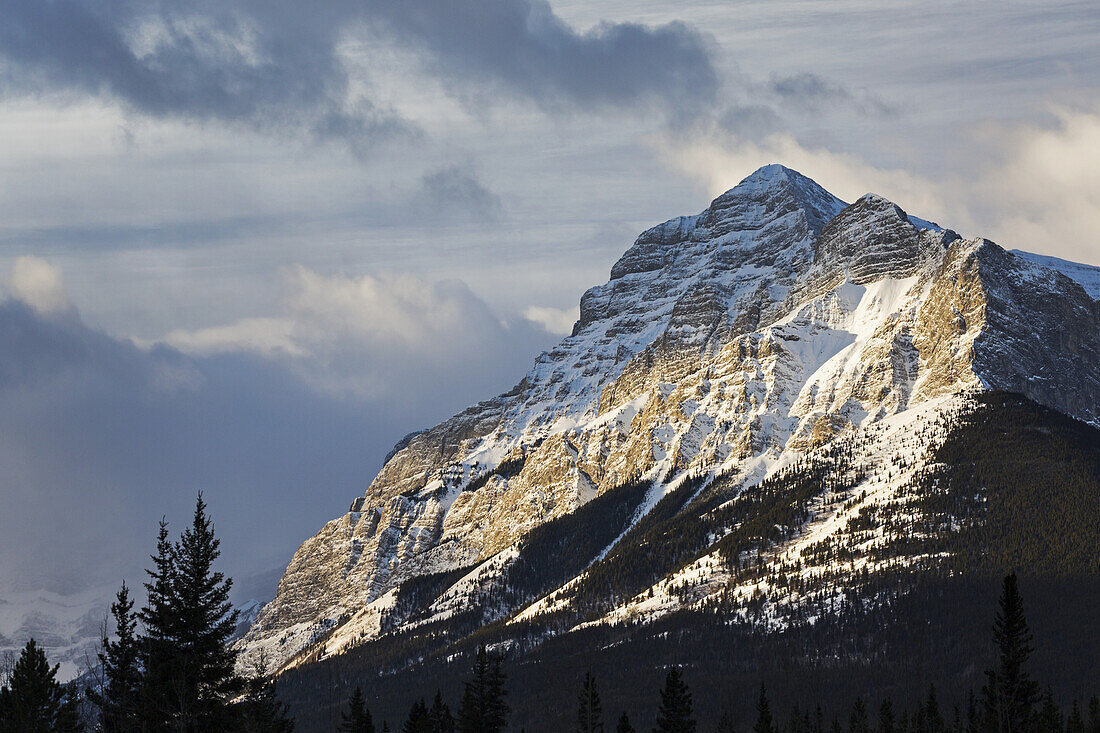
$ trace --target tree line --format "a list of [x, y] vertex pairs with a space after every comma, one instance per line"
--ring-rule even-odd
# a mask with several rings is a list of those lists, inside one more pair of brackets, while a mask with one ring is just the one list
[[146, 603], [135, 612], [131, 589], [123, 582], [110, 609], [115, 631], [113, 640], [105, 633], [91, 682], [62, 686], [56, 678], [58, 666], [49, 667], [45, 653], [32, 638], [27, 642], [0, 691], [0, 733], [65, 733], [88, 730], [123, 733], [230, 731], [289, 733], [295, 728], [262, 665], [247, 679], [237, 672], [237, 655], [230, 642], [239, 618], [229, 599], [232, 581], [214, 568], [220, 545], [200, 492], [191, 524], [175, 541], [170, 540], [167, 521], [160, 521], [155, 552], [145, 585]]
[[[0, 733], [91, 730], [124, 732], [229, 731], [288, 733], [295, 728], [261, 659], [251, 676], [242, 676], [231, 640], [238, 618], [228, 598], [232, 581], [214, 568], [220, 545], [200, 493], [191, 524], [172, 542], [166, 521], [161, 520], [151, 566], [146, 572], [144, 605], [136, 611], [130, 588], [123, 582], [110, 609], [114, 627], [113, 639], [104, 633], [96, 673], [78, 684], [61, 685], [36, 640], [29, 640], [16, 662], [0, 676]], [[887, 697], [872, 711], [862, 699], [856, 699], [847, 718], [825, 721], [820, 704], [792, 711], [782, 723], [773, 713], [765, 686], [760, 687], [753, 721], [723, 715], [717, 720], [698, 720], [684, 672], [675, 666], [668, 669], [652, 729], [653, 733], [906, 733], [1100, 733], [1100, 701], [1094, 696], [1085, 709], [1075, 701], [1069, 710], [1060, 709], [1029, 672], [1028, 663], [1035, 646], [1023, 610], [1016, 575], [1005, 576], [992, 631], [997, 657], [977, 695], [972, 692], [964, 708], [942, 709], [934, 686], [914, 709], [899, 711]], [[423, 698], [413, 701], [400, 733], [499, 733], [507, 729], [510, 710], [502, 659], [482, 645], [477, 651], [459, 703], [454, 712], [438, 690], [430, 704]], [[638, 732], [627, 710], [606, 722], [597, 677], [589, 671], [580, 684], [574, 729], [580, 733]], [[391, 733], [387, 721], [376, 728], [361, 688], [356, 688], [343, 710], [338, 730], [347, 733]]]
[[[692, 693], [679, 667], [669, 667], [660, 696], [652, 733], [901, 733], [1100, 733], [1100, 698], [1093, 696], [1085, 711], [1076, 700], [1067, 712], [1057, 706], [1049, 689], [1045, 692], [1028, 671], [1028, 660], [1034, 650], [1015, 573], [1004, 578], [991, 635], [998, 654], [994, 664], [985, 672], [985, 683], [977, 695], [971, 692], [964, 708], [943, 709], [933, 685], [913, 710], [899, 711], [888, 697], [873, 712], [862, 698], [856, 698], [845, 721], [834, 717], [826, 723], [820, 704], [793, 710], [782, 723], [772, 710], [766, 687], [761, 683], [755, 708], [755, 720], [737, 720], [725, 713], [716, 721], [699, 721], [693, 708]], [[430, 708], [422, 698], [412, 705], [400, 733], [501, 733], [506, 730], [508, 710], [501, 660], [479, 647], [470, 680], [466, 682], [458, 717], [453, 716], [438, 691]], [[622, 711], [612, 728], [605, 715], [596, 677], [588, 671], [581, 682], [573, 731], [577, 733], [638, 733], [627, 711]], [[360, 688], [356, 688], [348, 703], [340, 730], [349, 733], [389, 733], [388, 722], [376, 729]]]

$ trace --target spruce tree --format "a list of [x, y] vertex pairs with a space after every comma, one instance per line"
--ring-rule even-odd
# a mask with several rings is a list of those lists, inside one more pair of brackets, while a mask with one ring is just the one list
[[1061, 711], [1054, 701], [1052, 690], [1048, 687], [1042, 697], [1042, 704], [1038, 714], [1038, 723], [1037, 728], [1041, 730], [1053, 733], [1061, 733], [1064, 729], [1064, 719]]
[[736, 727], [732, 717], [728, 712], [724, 712], [717, 723], [716, 733], [736, 733]]
[[924, 720], [928, 733], [945, 733], [946, 729], [946, 723], [940, 709], [934, 685], [930, 685], [929, 692], [924, 705]]
[[175, 549], [168, 537], [168, 523], [163, 517], [159, 523], [155, 555], [150, 556], [154, 568], [145, 570], [149, 580], [143, 584], [147, 595], [146, 603], [138, 614], [144, 631], [139, 641], [139, 653], [143, 675], [140, 696], [140, 718], [152, 730], [168, 728], [178, 675], [176, 650], [175, 587]]
[[691, 692], [683, 680], [678, 667], [671, 667], [667, 673], [665, 686], [661, 693], [661, 701], [658, 711], [655, 733], [695, 733], [696, 729]]
[[776, 729], [771, 711], [764, 684], [762, 682], [757, 705], [757, 720], [752, 729], [754, 733], [776, 733]]
[[338, 729], [342, 733], [375, 733], [375, 729], [370, 712], [365, 706], [364, 699], [360, 688], [356, 687], [349, 701], [349, 709], [347, 713], [341, 712], [342, 722]]
[[1100, 697], [1093, 695], [1090, 699], [1089, 704], [1088, 727], [1089, 733], [1100, 733]]
[[999, 653], [997, 667], [986, 671], [987, 682], [982, 689], [983, 727], [987, 733], [1024, 733], [1031, 724], [1033, 708], [1038, 697], [1038, 685], [1030, 677], [1026, 669], [1027, 661], [1033, 649], [1031, 645], [1032, 639], [1023, 611], [1023, 604], [1017, 588], [1017, 579], [1015, 573], [1005, 577], [993, 628], [993, 641]]
[[968, 693], [965, 733], [977, 733], [981, 730], [982, 724], [975, 696], [972, 689]]
[[1072, 704], [1071, 711], [1066, 720], [1066, 733], [1086, 733], [1086, 728], [1085, 724], [1078, 701], [1075, 699]]
[[102, 651], [98, 654], [102, 675], [100, 689], [86, 688], [85, 695], [99, 710], [98, 729], [112, 733], [128, 733], [142, 730], [140, 700], [142, 681], [139, 641], [136, 632], [137, 620], [127, 585], [123, 583], [110, 609], [114, 622], [117, 640], [113, 642], [105, 636], [102, 641]]
[[448, 706], [444, 702], [440, 691], [437, 690], [432, 707], [429, 712], [433, 733], [455, 733], [455, 721]]
[[620, 717], [616, 726], [616, 733], [637, 733], [632, 725], [626, 712], [624, 711]]
[[506, 676], [501, 670], [500, 660], [487, 652], [484, 645], [477, 650], [473, 671], [473, 678], [466, 683], [458, 714], [457, 729], [460, 733], [498, 733], [504, 729], [509, 711], [505, 698], [507, 693], [504, 687]]
[[427, 707], [423, 699], [417, 701], [412, 705], [407, 719], [400, 733], [434, 733], [432, 724]]
[[590, 672], [586, 672], [578, 702], [578, 718], [577, 729], [578, 733], [603, 733], [602, 711], [598, 691], [595, 680]]
[[871, 728], [865, 704], [862, 699], [857, 697], [853, 705], [849, 720], [849, 729], [850, 733], [871, 733]]
[[147, 600], [139, 615], [145, 630], [141, 645], [141, 657], [145, 674], [142, 689], [142, 719], [150, 729], [207, 730], [230, 729], [236, 724], [233, 717], [240, 711], [230, 703], [245, 690], [245, 681], [235, 673], [236, 654], [229, 643], [237, 623], [237, 614], [229, 600], [231, 581], [212, 568], [221, 553], [201, 493], [197, 499], [192, 523], [176, 543], [169, 542], [166, 521], [160, 521], [156, 554], [152, 556], [154, 567], [148, 571]]
[[10, 674], [7, 685], [0, 689], [0, 733], [67, 733], [81, 731], [81, 727], [78, 703], [73, 695], [65, 692], [55, 676], [60, 665], [49, 666], [45, 653], [32, 637], [24, 647]]
[[255, 667], [254, 671], [247, 683], [247, 692], [243, 699], [236, 704], [236, 724], [242, 733], [292, 733], [295, 727], [293, 719], [289, 716], [288, 707], [278, 699], [276, 685], [274, 679], [268, 675], [266, 660], [261, 656]]
[[232, 581], [213, 569], [214, 563], [220, 555], [220, 541], [214, 536], [212, 524], [206, 513], [206, 505], [199, 493], [191, 527], [184, 531], [175, 548], [176, 568], [173, 604], [177, 619], [176, 638], [184, 694], [177, 711], [188, 729], [212, 730], [227, 725], [228, 703], [244, 689], [244, 681], [235, 673], [236, 653], [229, 644], [237, 625], [238, 614], [229, 599]]
[[878, 716], [878, 724], [877, 729], [878, 733], [896, 733], [897, 729], [896, 720], [891, 700], [887, 698], [880, 704]]

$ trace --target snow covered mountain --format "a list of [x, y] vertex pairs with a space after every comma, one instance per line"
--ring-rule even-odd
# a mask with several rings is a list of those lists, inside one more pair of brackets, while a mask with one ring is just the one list
[[[899, 536], [918, 537], [916, 529], [892, 530], [890, 522], [912, 521], [921, 496], [912, 488], [948, 435], [942, 420], [971, 410], [977, 393], [1009, 391], [1100, 427], [1100, 269], [1006, 250], [987, 240], [962, 238], [871, 193], [848, 205], [795, 171], [774, 164], [756, 171], [697, 215], [675, 218], [643, 233], [612, 268], [610, 280], [584, 293], [572, 335], [542, 355], [517, 387], [400, 442], [365, 493], [297, 550], [276, 593], [239, 644], [247, 657], [261, 650], [285, 669], [430, 627], [472, 631], [492, 623], [519, 630], [541, 622], [539, 634], [563, 634], [589, 625], [655, 620], [680, 608], [722, 605], [745, 614], [760, 597], [797, 598], [792, 578], [832, 578], [832, 592], [843, 593], [843, 580], [869, 568], [927, 562], [926, 556], [907, 555]], [[779, 484], [800, 497], [789, 520], [756, 532], [748, 545], [737, 538]], [[639, 575], [638, 549], [673, 534], [678, 543]], [[830, 478], [802, 491], [799, 482], [825, 468]], [[826, 550], [843, 536], [847, 563]], [[674, 525], [690, 504], [693, 525]], [[785, 623], [777, 605], [771, 623]]]

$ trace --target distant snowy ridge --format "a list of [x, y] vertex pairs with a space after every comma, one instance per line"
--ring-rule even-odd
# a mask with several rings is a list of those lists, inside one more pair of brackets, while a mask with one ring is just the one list
[[1100, 299], [1100, 266], [1082, 264], [1047, 255], [1042, 255], [1016, 250], [1009, 250], [1016, 256], [1042, 266], [1059, 272], [1080, 284], [1094, 299]]

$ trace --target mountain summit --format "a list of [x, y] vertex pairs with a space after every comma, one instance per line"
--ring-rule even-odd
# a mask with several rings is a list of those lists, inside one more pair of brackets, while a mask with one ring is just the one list
[[[584, 292], [574, 332], [537, 361], [517, 387], [400, 442], [361, 498], [299, 547], [279, 585], [277, 597], [261, 611], [241, 647], [287, 668], [428, 628], [454, 640], [494, 622], [517, 630], [541, 618], [543, 634], [554, 636], [592, 624], [657, 619], [679, 608], [746, 599], [778, 588], [742, 578], [743, 559], [727, 547], [744, 520], [722, 519], [745, 493], [789, 479], [792, 466], [843, 465], [831, 490], [854, 498], [839, 504], [809, 493], [791, 524], [756, 548], [755, 561], [812, 563], [807, 548], [836, 540], [853, 517], [897, 502], [945, 438], [938, 420], [964, 410], [977, 393], [1010, 391], [1100, 427], [1100, 302], [1078, 280], [1094, 283], [1097, 269], [1008, 252], [985, 239], [965, 239], [870, 193], [847, 205], [801, 174], [780, 165], [758, 169], [699, 213], [670, 220], [643, 232], [612, 268], [609, 281]], [[676, 530], [676, 549], [653, 555], [655, 526], [686, 515], [692, 522]]]

